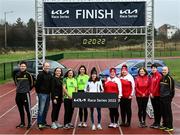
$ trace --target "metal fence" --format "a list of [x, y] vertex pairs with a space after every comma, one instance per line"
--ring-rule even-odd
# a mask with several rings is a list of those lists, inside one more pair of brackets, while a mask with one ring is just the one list
[[4, 80], [9, 79], [12, 77], [13, 67], [19, 63], [19, 61], [15, 61], [13, 62], [1, 63], [0, 66], [0, 80]]
[[[20, 61], [14, 61], [12, 62], [0, 63], [0, 81], [10, 79], [12, 78], [12, 75], [14, 67], [18, 65]], [[55, 55], [47, 56], [46, 59], [58, 61], [57, 60], [63, 59], [64, 55], [62, 54], [57, 54]]]

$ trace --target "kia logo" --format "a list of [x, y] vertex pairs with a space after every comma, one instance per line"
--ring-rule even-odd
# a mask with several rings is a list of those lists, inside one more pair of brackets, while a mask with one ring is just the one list
[[137, 14], [138, 13], [138, 9], [133, 10], [129, 9], [125, 9], [127, 10], [120, 10], [120, 14], [127, 14], [125, 15]]
[[66, 11], [60, 10], [52, 10], [51, 13], [53, 15], [68, 15], [69, 14], [69, 10], [64, 10]]

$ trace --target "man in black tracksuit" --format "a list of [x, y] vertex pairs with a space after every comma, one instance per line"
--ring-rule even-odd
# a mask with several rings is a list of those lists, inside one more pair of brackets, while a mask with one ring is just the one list
[[33, 79], [30, 73], [26, 71], [27, 67], [27, 63], [23, 61], [20, 64], [20, 71], [16, 73], [15, 78], [15, 83], [17, 87], [16, 90], [16, 98], [15, 100], [20, 114], [21, 122], [16, 128], [23, 128], [25, 126], [24, 111], [24, 106], [27, 113], [28, 123], [27, 129], [28, 128], [32, 127], [31, 126], [31, 104], [30, 95], [30, 91], [33, 87]]
[[50, 64], [47, 62], [46, 61], [43, 65], [43, 71], [38, 74], [35, 87], [36, 89], [37, 94], [38, 98], [38, 115], [37, 120], [38, 128], [40, 129], [44, 128], [48, 126], [46, 120], [47, 115], [49, 107], [50, 102], [51, 86], [52, 88], [51, 84], [52, 80], [52, 75], [49, 70], [50, 68]]
[[162, 79], [160, 83], [160, 98], [161, 112], [163, 120], [163, 125], [159, 128], [164, 130], [167, 131], [173, 131], [173, 118], [172, 114], [171, 103], [175, 93], [174, 81], [172, 77], [168, 74], [168, 67], [163, 67], [162, 73], [163, 75]]

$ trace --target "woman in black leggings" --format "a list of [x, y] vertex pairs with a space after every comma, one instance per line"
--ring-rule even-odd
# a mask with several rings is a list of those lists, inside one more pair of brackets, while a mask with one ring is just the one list
[[135, 88], [136, 98], [138, 106], [138, 113], [139, 123], [139, 127], [143, 127], [141, 128], [147, 127], [146, 124], [146, 110], [149, 94], [150, 80], [148, 76], [148, 73], [146, 69], [142, 67], [142, 68], [139, 69], [138, 74], [138, 75], [135, 80]]
[[[84, 92], [85, 87], [89, 79], [89, 76], [87, 74], [87, 70], [85, 66], [83, 65], [82, 64], [79, 68], [78, 72], [77, 81], [78, 92]], [[88, 114], [87, 108], [79, 108], [79, 112], [80, 124], [79, 122], [78, 127], [87, 127], [87, 122], [86, 124], [87, 120]]]
[[60, 128], [64, 127], [62, 125], [58, 123], [58, 118], [61, 105], [62, 101], [63, 90], [62, 85], [63, 81], [62, 76], [63, 75], [62, 70], [61, 68], [56, 68], [54, 71], [54, 75], [52, 81], [52, 93], [51, 97], [52, 99], [52, 111], [51, 115], [52, 123], [51, 128], [54, 129]]

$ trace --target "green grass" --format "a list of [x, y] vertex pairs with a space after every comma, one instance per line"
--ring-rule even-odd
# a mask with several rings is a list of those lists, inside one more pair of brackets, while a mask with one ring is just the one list
[[171, 74], [174, 79], [179, 83], [180, 83], [180, 68], [179, 70], [180, 64], [180, 59], [166, 59], [168, 60], [164, 60], [164, 61], [167, 65], [169, 68]]
[[[63, 52], [64, 54], [64, 58], [66, 59], [70, 59], [77, 58], [75, 59], [82, 58], [91, 58], [89, 59], [96, 58], [132, 58], [143, 57], [145, 56], [145, 52], [143, 51], [133, 50], [135, 51], [125, 50], [117, 50], [115, 51], [74, 51], [70, 52], [70, 51]], [[180, 55], [179, 51], [165, 51], [167, 52], [161, 51], [156, 51], [155, 53], [155, 57], [161, 57], [176, 56], [180, 56]]]
[[8, 79], [4, 80], [0, 80], [0, 84], [3, 84], [13, 81], [13, 79]]
[[[109, 50], [104, 50], [84, 51], [68, 51], [70, 50], [64, 51], [54, 50], [52, 51], [47, 51], [47, 55], [52, 55], [57, 54], [64, 53], [64, 58], [66, 59], [70, 59], [77, 58], [75, 59], [82, 58], [118, 58], [129, 58], [144, 57], [145, 53], [144, 51], [136, 50], [131, 50], [133, 51], [127, 50], [113, 50], [115, 51]], [[10, 62], [14, 61], [18, 61], [23, 60], [35, 58], [35, 52], [33, 51], [19, 51], [17, 52], [11, 52], [7, 54], [1, 54], [0, 57], [0, 63]], [[155, 57], [173, 56], [180, 56], [180, 55], [179, 51], [155, 51]]]
[[[0, 54], [0, 63], [10, 62], [17, 61], [25, 60], [35, 58], [35, 51], [19, 51], [15, 52], [11, 52], [7, 54]], [[47, 55], [52, 55], [62, 53], [59, 51], [47, 51]]]

